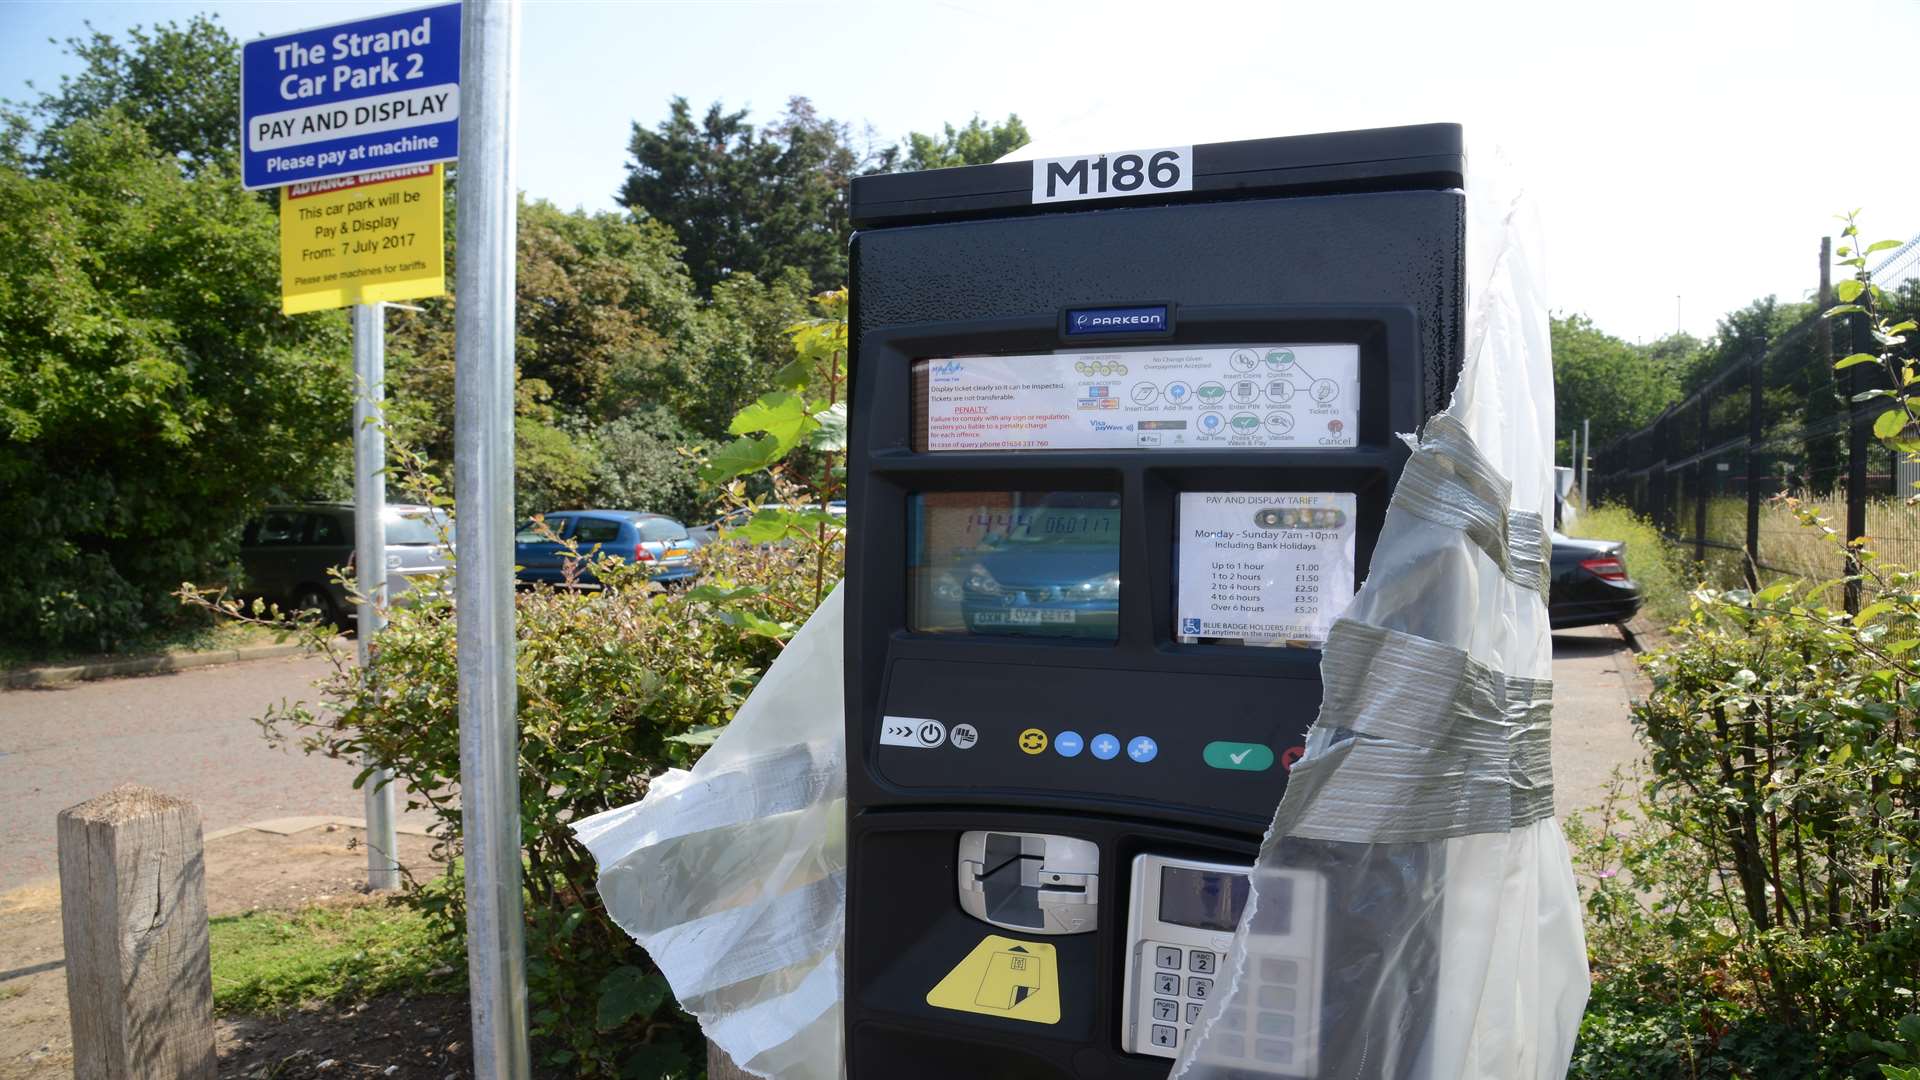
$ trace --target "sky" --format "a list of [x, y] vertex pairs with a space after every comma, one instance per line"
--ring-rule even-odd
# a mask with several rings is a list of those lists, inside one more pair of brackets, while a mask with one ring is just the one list
[[[1095, 152], [1433, 121], [1464, 123], [1477, 160], [1497, 145], [1535, 196], [1546, 231], [1551, 304], [1629, 340], [1651, 340], [1679, 329], [1706, 337], [1721, 314], [1767, 294], [1802, 300], [1816, 287], [1820, 237], [1837, 233], [1836, 213], [1862, 207], [1869, 237], [1905, 240], [1920, 231], [1920, 144], [1906, 127], [1919, 84], [1898, 70], [1920, 30], [1920, 0], [1866, 0], [1844, 6], [1768, 1], [1581, 4], [1408, 0], [1153, 4], [990, 0], [599, 2], [526, 1], [523, 18], [520, 178], [526, 193], [569, 209], [614, 210], [632, 124], [657, 125], [675, 94], [700, 106], [718, 100], [769, 121], [794, 94], [884, 143], [980, 115], [994, 121], [1016, 112], [1049, 152]], [[422, 5], [411, 2], [140, 2], [0, 0], [0, 98], [28, 97], [27, 81], [50, 88], [74, 63], [47, 39], [64, 39], [91, 24], [108, 33], [212, 11], [241, 40]]]

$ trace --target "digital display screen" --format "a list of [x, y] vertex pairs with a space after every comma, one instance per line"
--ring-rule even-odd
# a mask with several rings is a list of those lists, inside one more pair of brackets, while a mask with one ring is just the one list
[[[1247, 875], [1163, 865], [1161, 872], [1159, 921], [1205, 930], [1232, 933], [1236, 928], [1248, 897], [1250, 885]], [[1282, 893], [1274, 902], [1281, 922], [1273, 931], [1286, 934], [1291, 900], [1285, 879], [1281, 877]], [[1262, 916], [1268, 915], [1263, 896]]]
[[1118, 638], [1120, 501], [1118, 493], [1077, 491], [924, 492], [909, 497], [908, 622], [910, 629], [926, 633], [1034, 636], [1112, 641]]

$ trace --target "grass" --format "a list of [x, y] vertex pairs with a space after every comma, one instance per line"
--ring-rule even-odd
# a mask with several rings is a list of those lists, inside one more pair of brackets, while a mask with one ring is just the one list
[[312, 1002], [347, 1003], [395, 992], [413, 994], [460, 992], [464, 988], [465, 954], [460, 944], [439, 934], [427, 916], [394, 900], [307, 908], [296, 912], [260, 911], [210, 920], [214, 1008], [222, 1014], [274, 1014]]
[[131, 638], [111, 652], [103, 652], [67, 649], [35, 649], [0, 643], [0, 671], [47, 664], [73, 664], [153, 655], [221, 650], [273, 644], [286, 638], [283, 634], [269, 628], [244, 623], [223, 622], [214, 624], [198, 623], [154, 629]]

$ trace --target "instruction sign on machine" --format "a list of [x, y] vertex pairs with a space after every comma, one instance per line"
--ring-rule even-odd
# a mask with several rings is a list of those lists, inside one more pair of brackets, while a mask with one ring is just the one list
[[955, 357], [923, 364], [927, 393], [926, 450], [936, 451], [1154, 448], [1347, 448], [1357, 443], [1359, 349], [1349, 344], [1294, 345], [1130, 350], [1014, 356]]

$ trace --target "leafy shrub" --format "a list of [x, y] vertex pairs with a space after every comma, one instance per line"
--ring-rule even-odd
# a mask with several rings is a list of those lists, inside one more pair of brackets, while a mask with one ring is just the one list
[[0, 537], [0, 637], [31, 648], [104, 648], [183, 615], [168, 595], [182, 580], [230, 574], [242, 523], [268, 500], [309, 495], [344, 453], [351, 414], [345, 326], [338, 314], [285, 318], [278, 314], [278, 233], [271, 207], [239, 187], [229, 158], [201, 162], [194, 181], [129, 118], [116, 109], [37, 134], [42, 158], [31, 170], [0, 163], [0, 516], [10, 525]]
[[[845, 296], [822, 297], [824, 316], [792, 328], [798, 359], [776, 375], [779, 387], [742, 412], [731, 427], [737, 438], [701, 466], [706, 479], [739, 496], [749, 476], [781, 499], [698, 553], [702, 583], [684, 591], [662, 591], [639, 565], [603, 557], [593, 564], [598, 591], [543, 586], [517, 594], [515, 627], [529, 1016], [541, 1061], [582, 1075], [644, 1078], [694, 1076], [705, 1049], [698, 1029], [673, 1005], [667, 984], [647, 957], [610, 919], [596, 889], [597, 868], [570, 828], [585, 817], [639, 800], [661, 768], [690, 765], [725, 725], [784, 645], [844, 573], [841, 523], [822, 507], [839, 493], [844, 435]], [[456, 857], [462, 840], [455, 601], [448, 580], [427, 579], [391, 610], [364, 670], [325, 628], [310, 627], [307, 641], [334, 665], [320, 685], [323, 704], [283, 704], [261, 721], [270, 737], [343, 760], [380, 762], [393, 770], [411, 809], [429, 810], [444, 855]], [[449, 941], [466, 930], [461, 878], [452, 870], [442, 880], [409, 883], [409, 901], [436, 919]], [[430, 467], [414, 454], [398, 449], [403, 485], [423, 501], [445, 505]], [[241, 616], [239, 606], [186, 587], [182, 598]]]
[[688, 524], [704, 523], [714, 492], [699, 479], [697, 459], [681, 452], [683, 447], [698, 452], [702, 443], [664, 408], [643, 409], [602, 425], [594, 430], [595, 466], [592, 501], [607, 507], [662, 513]]
[[1633, 715], [1649, 751], [1653, 776], [1631, 811], [1607, 817], [1596, 829], [1569, 828], [1590, 884], [1587, 899], [1589, 945], [1596, 986], [1573, 1076], [1642, 1078], [1720, 1076], [1867, 1077], [1905, 1057], [1895, 1052], [1920, 1025], [1920, 876], [1920, 799], [1915, 796], [1920, 712], [1920, 575], [1878, 565], [1864, 551], [1863, 606], [1856, 617], [1827, 606], [1834, 583], [1782, 582], [1755, 593], [1701, 589], [1669, 648], [1647, 657], [1655, 690]]

